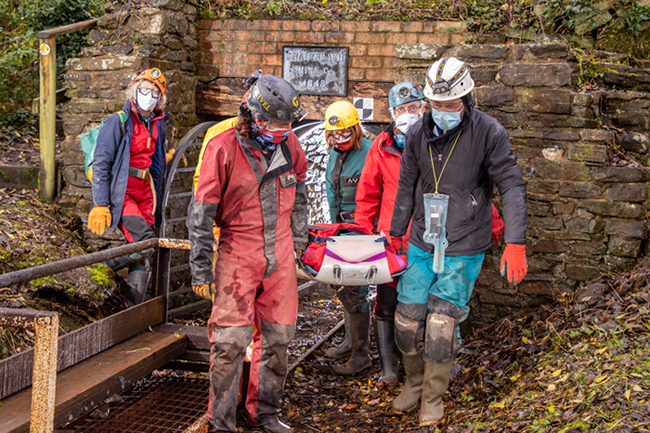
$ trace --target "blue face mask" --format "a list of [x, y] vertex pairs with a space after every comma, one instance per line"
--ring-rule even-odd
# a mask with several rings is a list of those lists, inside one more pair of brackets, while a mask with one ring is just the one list
[[405, 134], [404, 134], [400, 132], [396, 132], [394, 135], [395, 144], [400, 148], [404, 148], [405, 142]]
[[277, 130], [266, 128], [262, 129], [254, 120], [251, 125], [253, 131], [259, 134], [254, 138], [260, 145], [261, 148], [266, 152], [270, 152], [276, 149], [278, 144], [282, 141], [287, 138], [291, 130]]
[[432, 109], [431, 114], [433, 119], [435, 123], [440, 129], [448, 131], [453, 129], [458, 126], [461, 121], [461, 111], [455, 112], [444, 112]]

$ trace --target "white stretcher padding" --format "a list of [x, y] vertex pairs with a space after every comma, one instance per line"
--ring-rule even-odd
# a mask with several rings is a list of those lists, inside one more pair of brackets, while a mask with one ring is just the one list
[[363, 285], [388, 283], [392, 280], [384, 243], [384, 237], [369, 235], [350, 235], [346, 236], [335, 236], [327, 238], [326, 251], [320, 269], [315, 279], [321, 282], [336, 285]]

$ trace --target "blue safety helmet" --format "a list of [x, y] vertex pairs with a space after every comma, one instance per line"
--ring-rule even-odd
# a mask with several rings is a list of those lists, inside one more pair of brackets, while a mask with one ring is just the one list
[[389, 107], [392, 109], [400, 105], [414, 101], [425, 99], [422, 91], [418, 85], [408, 81], [397, 84], [390, 89], [389, 96]]

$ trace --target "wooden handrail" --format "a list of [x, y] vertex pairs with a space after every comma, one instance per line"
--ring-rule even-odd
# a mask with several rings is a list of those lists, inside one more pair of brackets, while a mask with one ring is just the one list
[[38, 32], [38, 38], [45, 39], [62, 35], [73, 32], [87, 29], [95, 26], [99, 20], [99, 17], [94, 19], [88, 20], [81, 22], [66, 25], [44, 30]]

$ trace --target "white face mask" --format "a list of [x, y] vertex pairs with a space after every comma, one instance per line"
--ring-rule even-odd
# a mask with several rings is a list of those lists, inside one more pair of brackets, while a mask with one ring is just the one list
[[415, 123], [421, 116], [414, 114], [408, 113], [404, 113], [398, 117], [395, 121], [395, 128], [404, 134], [406, 134], [411, 125]]
[[154, 109], [158, 101], [158, 98], [153, 96], [153, 92], [148, 92], [144, 94], [138, 91], [136, 99], [137, 100], [137, 104], [143, 111], [148, 112]]

